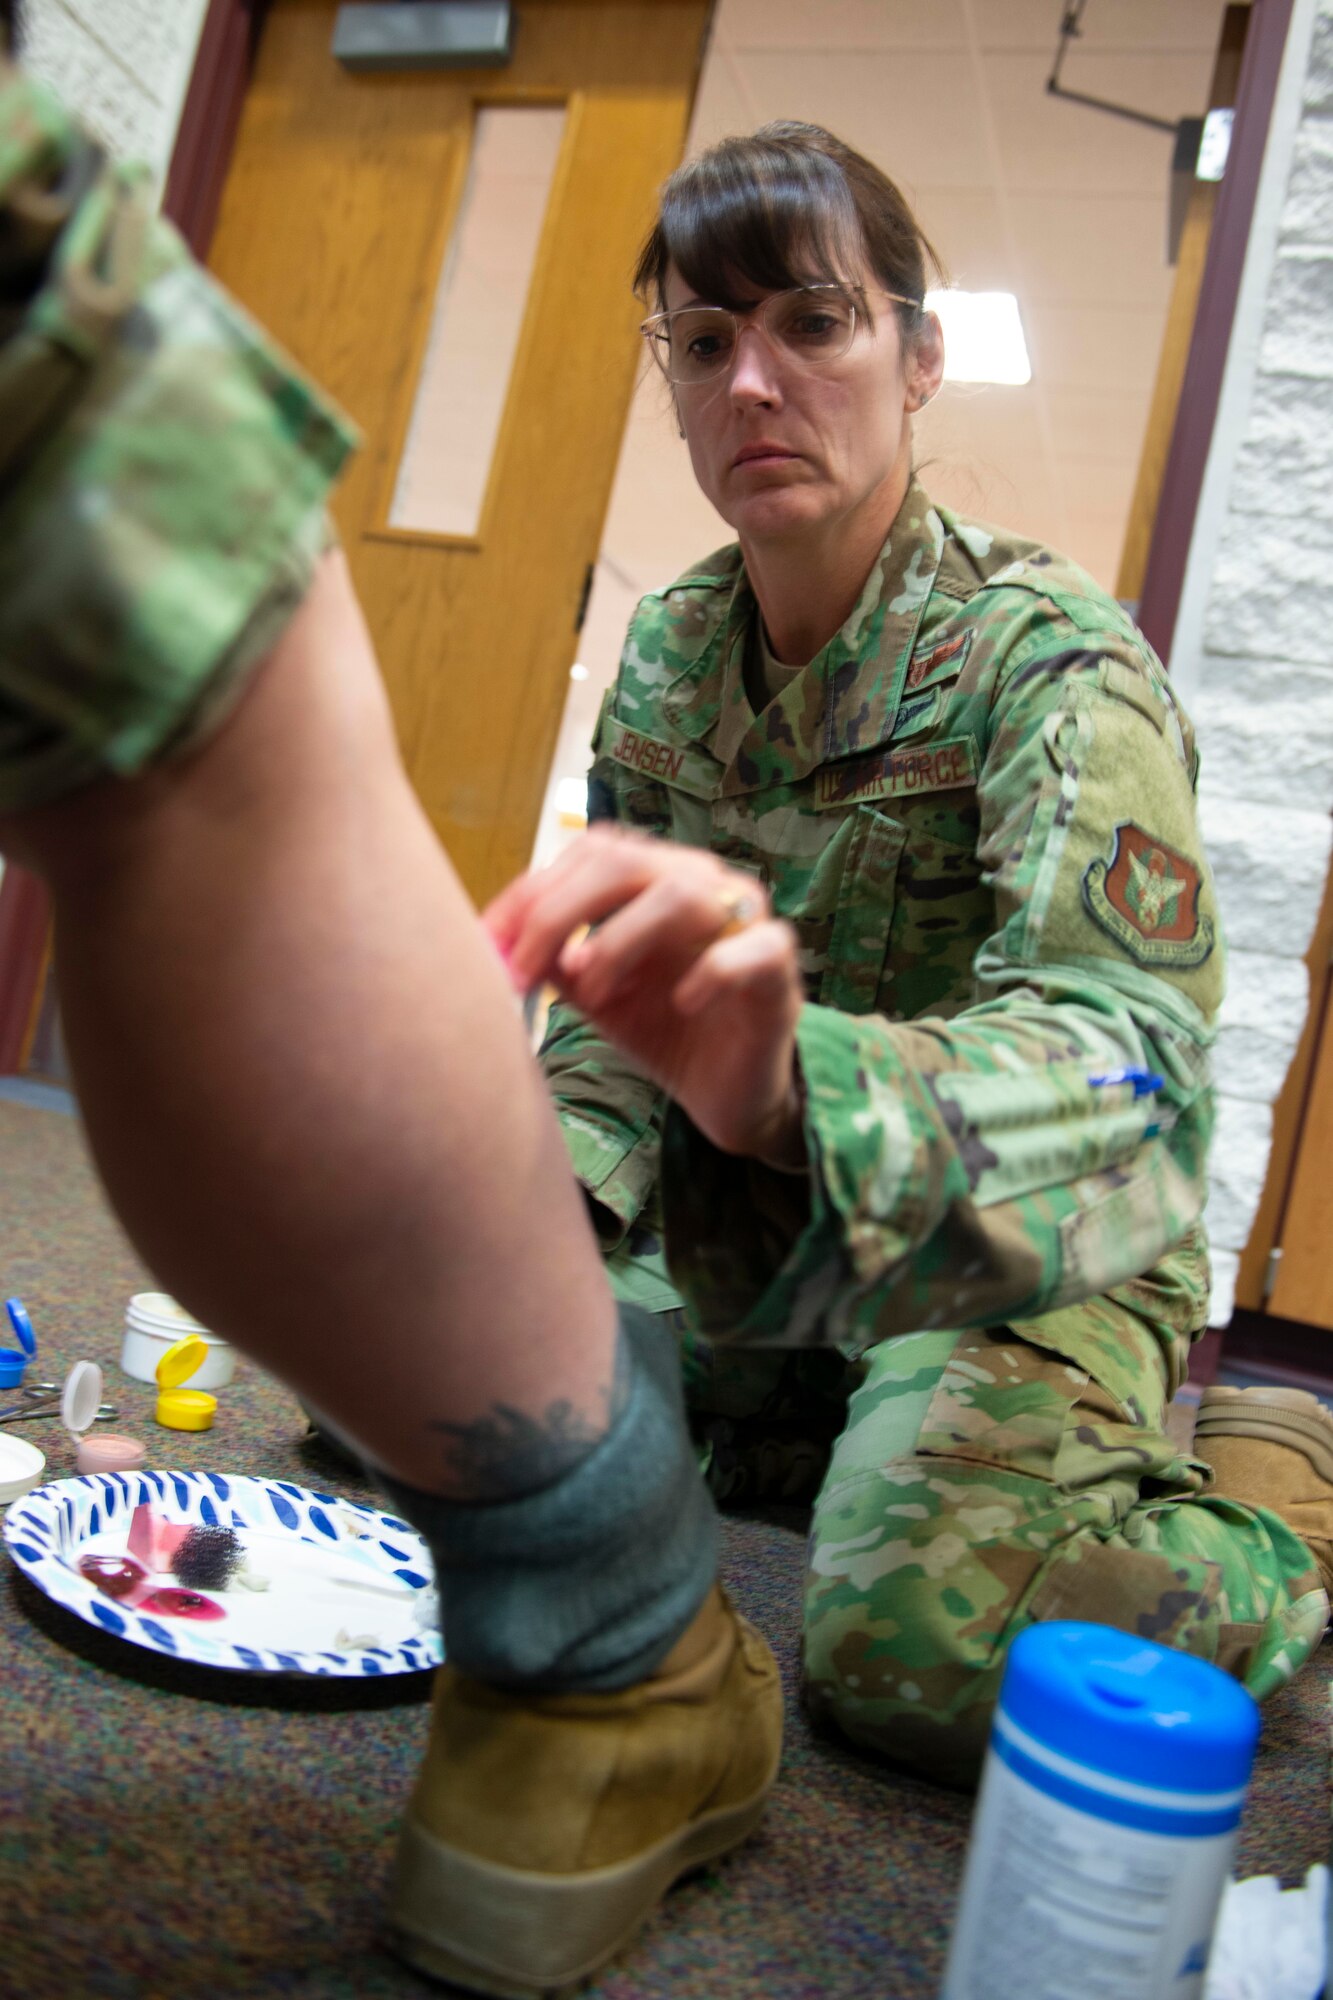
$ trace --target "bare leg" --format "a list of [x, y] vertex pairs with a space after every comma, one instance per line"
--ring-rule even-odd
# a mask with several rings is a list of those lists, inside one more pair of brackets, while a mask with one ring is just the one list
[[54, 896], [61, 991], [71, 1055], [96, 1160], [124, 1225], [153, 1269], [191, 1308], [305, 1394], [378, 1463], [413, 1487], [467, 1499], [540, 1484], [606, 1429], [613, 1392], [616, 1321], [592, 1235], [501, 967], [403, 777], [370, 645], [341, 555], [334, 555], [230, 721], [200, 753], [131, 784], [102, 783], [53, 808], [0, 821], [0, 843], [47, 876]]

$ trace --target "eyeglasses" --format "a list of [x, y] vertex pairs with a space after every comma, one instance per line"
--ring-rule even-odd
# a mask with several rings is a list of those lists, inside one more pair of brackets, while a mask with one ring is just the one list
[[[857, 326], [858, 308], [843, 286], [819, 284], [775, 293], [744, 315], [714, 306], [691, 306], [652, 314], [640, 326], [653, 358], [671, 384], [686, 387], [721, 381], [731, 369], [744, 325], [756, 326], [782, 358], [804, 367], [828, 365], [844, 356], [852, 346]], [[922, 301], [889, 291], [877, 295], [918, 310]]]

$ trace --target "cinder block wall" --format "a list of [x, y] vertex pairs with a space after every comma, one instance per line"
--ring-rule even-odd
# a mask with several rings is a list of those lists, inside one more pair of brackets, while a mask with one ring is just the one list
[[1309, 985], [1303, 960], [1315, 926], [1329, 864], [1333, 779], [1333, 0], [1296, 0], [1172, 657], [1172, 671], [1199, 730], [1204, 827], [1230, 946], [1230, 982], [1216, 1054], [1219, 1109], [1208, 1216], [1215, 1260], [1214, 1325], [1230, 1318], [1238, 1258], [1247, 1241], [1269, 1162], [1273, 1109], [1306, 1016]]
[[25, 0], [24, 63], [58, 89], [116, 153], [150, 162], [162, 180], [168, 165], [208, 0]]

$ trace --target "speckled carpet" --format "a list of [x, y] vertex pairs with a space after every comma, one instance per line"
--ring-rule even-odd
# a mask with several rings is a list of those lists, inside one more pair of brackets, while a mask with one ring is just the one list
[[[437, 1992], [387, 1956], [376, 1935], [398, 1815], [426, 1737], [426, 1681], [280, 1688], [256, 1678], [180, 1669], [91, 1630], [52, 1606], [0, 1557], [0, 1993], [30, 2000], [269, 2000], [372, 2000]], [[730, 1862], [679, 1887], [629, 1955], [590, 1989], [601, 2000], [930, 2000], [937, 1994], [971, 1802], [875, 1766], [812, 1735], [794, 1700], [802, 1542], [795, 1525], [751, 1518], [724, 1526], [725, 1581], [782, 1659], [790, 1699], [784, 1772], [761, 1834]], [[300, 1442], [304, 1422], [292, 1398], [248, 1363], [222, 1397], [216, 1429], [196, 1438], [154, 1432], [151, 1390], [116, 1367], [125, 1300], [147, 1282], [97, 1194], [71, 1117], [0, 1097], [0, 1296], [22, 1295], [39, 1332], [41, 1377], [57, 1379], [83, 1355], [101, 1363], [122, 1430], [164, 1441], [155, 1463], [263, 1474], [362, 1494], [362, 1483]], [[1299, 1878], [1329, 1851], [1327, 1688], [1333, 1649], [1271, 1705], [1242, 1837], [1238, 1871]], [[50, 1422], [18, 1428], [47, 1454], [50, 1477], [72, 1471], [72, 1446]]]

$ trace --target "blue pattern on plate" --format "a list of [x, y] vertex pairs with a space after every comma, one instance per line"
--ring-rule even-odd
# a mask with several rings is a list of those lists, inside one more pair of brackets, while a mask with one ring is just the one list
[[[148, 1471], [82, 1476], [49, 1482], [9, 1506], [3, 1534], [16, 1564], [48, 1596], [88, 1623], [131, 1642], [196, 1663], [248, 1671], [356, 1677], [431, 1670], [444, 1655], [438, 1631], [427, 1630], [395, 1647], [321, 1652], [236, 1646], [183, 1621], [178, 1630], [123, 1603], [113, 1606], [75, 1567], [80, 1547], [106, 1525], [119, 1525], [138, 1504], [161, 1502], [185, 1521], [219, 1523], [225, 1510], [234, 1525], [270, 1534], [288, 1533], [327, 1549], [331, 1531], [348, 1559], [413, 1590], [432, 1587], [426, 1544], [405, 1524], [361, 1502], [304, 1489], [289, 1482], [212, 1474]], [[383, 1540], [386, 1532], [408, 1544], [399, 1550]], [[394, 1567], [391, 1554], [421, 1567]], [[214, 1498], [228, 1502], [223, 1511]]]

